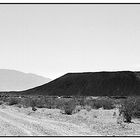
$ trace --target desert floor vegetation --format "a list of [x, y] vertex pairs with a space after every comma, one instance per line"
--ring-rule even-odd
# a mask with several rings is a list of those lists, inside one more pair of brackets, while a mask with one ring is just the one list
[[[62, 132], [62, 135], [90, 135], [115, 136], [136, 136], [140, 135], [140, 124], [139, 119], [140, 115], [139, 111], [140, 111], [140, 97], [129, 97], [125, 99], [115, 99], [107, 97], [90, 98], [84, 97], [74, 97], [70, 98], [62, 97], [61, 98], [48, 96], [23, 96], [25, 97], [17, 96], [8, 96], [0, 98], [0, 118], [4, 120], [7, 118], [13, 122], [15, 120], [20, 121], [16, 129], [20, 129], [20, 125], [26, 124], [30, 119], [36, 121], [41, 123], [41, 125], [44, 125], [47, 120], [50, 126], [46, 130], [46, 126], [42, 126], [38, 126], [38, 129], [42, 128], [44, 130], [39, 135], [48, 135], [43, 133], [49, 129], [53, 129], [52, 125], [54, 124], [63, 126], [62, 122], [67, 124], [67, 128], [71, 130], [71, 132]], [[60, 127], [58, 130], [53, 130], [54, 134], [49, 135], [59, 135], [57, 131], [60, 129], [62, 131]], [[32, 129], [32, 131], [36, 131], [34, 127], [39, 124], [34, 124]], [[82, 129], [89, 132], [83, 134]], [[74, 133], [73, 129], [76, 129]], [[33, 135], [38, 135], [36, 134], [30, 134]], [[62, 130], [65, 131], [65, 128]], [[27, 126], [26, 125], [25, 131]]]
[[[33, 111], [36, 111], [38, 107], [39, 108], [56, 109], [60, 109], [62, 113], [62, 114], [71, 115], [76, 113], [83, 109], [87, 110], [89, 112], [93, 109], [99, 109], [110, 110], [115, 109], [118, 104], [119, 106], [118, 110], [119, 110], [118, 116], [122, 116], [124, 122], [129, 123], [131, 123], [132, 118], [139, 118], [140, 116], [140, 97], [129, 97], [125, 99], [119, 99], [117, 100], [112, 98], [106, 97], [91, 98], [89, 97], [73, 97], [69, 98], [63, 97], [59, 98], [54, 96], [3, 96], [1, 97], [0, 98], [0, 104], [6, 104], [10, 106], [17, 105], [20, 109], [21, 107], [26, 108], [31, 107]], [[116, 114], [115, 111], [114, 114]]]

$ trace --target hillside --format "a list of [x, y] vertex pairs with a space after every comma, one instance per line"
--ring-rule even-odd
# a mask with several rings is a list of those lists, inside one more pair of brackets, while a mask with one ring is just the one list
[[44, 85], [28, 90], [20, 92], [21, 94], [34, 95], [47, 95], [66, 96], [73, 96], [71, 95], [78, 96], [119, 96], [136, 95], [140, 95], [140, 81], [139, 74], [138, 72], [124, 71], [120, 71], [116, 72], [96, 72], [76, 73], [69, 73], [50, 82]]
[[48, 78], [46, 78], [38, 75], [25, 73], [19, 71], [13, 70], [4, 69], [0, 69], [0, 91], [18, 91], [25, 90], [38, 86], [42, 85], [49, 82], [50, 81], [52, 81]]

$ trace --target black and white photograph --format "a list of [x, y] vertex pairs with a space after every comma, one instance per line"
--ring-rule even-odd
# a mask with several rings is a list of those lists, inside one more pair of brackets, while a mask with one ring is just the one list
[[45, 137], [108, 137], [133, 137], [135, 136], [140, 137], [140, 3], [63, 3], [0, 3], [0, 137]]

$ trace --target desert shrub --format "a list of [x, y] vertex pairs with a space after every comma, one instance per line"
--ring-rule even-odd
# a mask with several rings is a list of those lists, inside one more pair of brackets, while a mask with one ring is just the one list
[[67, 114], [68, 115], [72, 115], [75, 109], [76, 105], [74, 101], [72, 100], [69, 101], [64, 103], [63, 105], [63, 109], [66, 115]]
[[29, 98], [25, 98], [23, 99], [21, 105], [22, 103], [23, 107], [31, 107], [36, 106], [36, 100], [34, 98], [30, 97]]
[[72, 101], [75, 105], [75, 101], [72, 99], [63, 98], [59, 98], [47, 97], [45, 100], [45, 104], [46, 108], [53, 109], [55, 108], [60, 109], [64, 108], [65, 104], [67, 104], [67, 102]]
[[50, 109], [55, 108], [55, 99], [52, 97], [46, 97], [44, 101], [45, 103], [45, 107]]
[[65, 100], [61, 99], [55, 99], [54, 106], [53, 107], [58, 109], [62, 109], [65, 102]]
[[140, 110], [134, 110], [133, 115], [133, 117], [138, 118], [140, 118]]
[[22, 101], [23, 106], [26, 107], [33, 107], [34, 106], [40, 108], [47, 108], [51, 109], [56, 108], [60, 108], [60, 107], [63, 102], [58, 100], [59, 99], [55, 99], [52, 97], [40, 97], [36, 96], [34, 97], [24, 98]]
[[36, 98], [34, 99], [35, 98], [31, 98], [30, 102], [30, 106], [33, 108], [38, 105], [36, 104], [38, 103]]
[[126, 122], [130, 123], [132, 119], [132, 111], [131, 111], [125, 106], [126, 107], [122, 107], [120, 110], [120, 112], [119, 116], [122, 116], [124, 121], [125, 122]]
[[30, 98], [22, 98], [21, 104], [22, 104], [24, 108], [26, 108], [30, 106]]
[[45, 108], [46, 107], [45, 103], [45, 99], [43, 98], [37, 98], [37, 99], [33, 101], [36, 107], [41, 108]]
[[86, 109], [88, 112], [91, 111], [92, 107], [91, 109], [91, 106], [87, 105], [83, 108]]
[[108, 98], [101, 98], [97, 99], [94, 99], [89, 101], [87, 105], [91, 106], [91, 108], [96, 109], [102, 108], [107, 109], [111, 109], [115, 108], [115, 104], [113, 100]]
[[26, 107], [31, 107], [33, 111], [34, 111], [38, 110], [36, 109], [37, 105], [38, 101], [37, 103], [37, 98], [29, 97], [31, 98], [24, 98], [26, 99], [22, 100], [22, 103], [23, 107], [28, 108]]
[[22, 98], [21, 105], [22, 103], [23, 107], [35, 107], [36, 105], [36, 108], [38, 104], [38, 107], [40, 102], [40, 104], [42, 103], [37, 100], [40, 100], [36, 97], [27, 97], [29, 98], [25, 97], [27, 98]]
[[93, 100], [89, 102], [88, 105], [92, 107], [94, 109], [98, 109], [102, 107], [102, 103], [100, 101], [96, 100]]
[[127, 111], [129, 115], [130, 113], [131, 117], [135, 118], [139, 118], [140, 116], [140, 97], [129, 97], [124, 101], [123, 105], [126, 111], [126, 113]]
[[21, 103], [25, 109], [26, 108], [27, 108], [31, 106], [31, 98], [23, 98], [21, 102]]
[[139, 115], [140, 111], [139, 113], [140, 109], [140, 98], [132, 97], [128, 97], [128, 98], [124, 100], [121, 104], [122, 104], [120, 108], [120, 116], [122, 114], [124, 118], [124, 121], [130, 123], [132, 119], [132, 117], [139, 117], [140, 113]]
[[8, 101], [8, 97], [4, 96], [2, 96], [0, 100], [4, 102], [7, 102]]
[[80, 96], [73, 96], [72, 99], [73, 100], [75, 101], [75, 104], [80, 106], [83, 107], [87, 104], [88, 100], [87, 101], [86, 97]]
[[88, 100], [87, 101], [85, 97], [81, 97], [79, 100], [79, 105], [81, 106], [85, 106], [87, 104]]
[[8, 102], [8, 105], [15, 105], [19, 103], [19, 99], [12, 97], [14, 98], [10, 98]]
[[133, 113], [132, 117], [139, 118], [140, 118], [140, 98], [135, 98], [135, 100], [133, 104], [134, 104], [133, 111]]
[[0, 105], [1, 105], [5, 102], [2, 101], [0, 101]]

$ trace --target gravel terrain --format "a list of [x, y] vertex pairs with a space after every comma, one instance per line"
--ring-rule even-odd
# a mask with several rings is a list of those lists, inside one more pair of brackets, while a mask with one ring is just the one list
[[117, 110], [103, 110], [103, 109], [87, 111], [86, 110], [82, 110], [79, 112], [72, 115], [68, 115], [62, 114], [60, 110], [58, 109], [52, 109], [38, 108], [35, 112], [30, 109], [32, 108], [21, 108], [14, 106], [9, 106], [1, 105], [0, 108], [0, 136], [140, 136], [140, 120], [138, 119], [134, 119], [133, 118], [132, 123], [126, 124], [128, 123], [117, 124], [117, 115], [113, 116], [114, 112], [117, 112]]
[[18, 108], [14, 107], [4, 106], [6, 107], [0, 107], [0, 136], [98, 136], [99, 134], [91, 131], [89, 128], [77, 125], [72, 123], [54, 120], [55, 119], [39, 118], [35, 117], [31, 114], [35, 113], [30, 110], [32, 109], [28, 109], [29, 112], [23, 111], [21, 111], [25, 109], [23, 108], [22, 107], [20, 111], [18, 111]]

